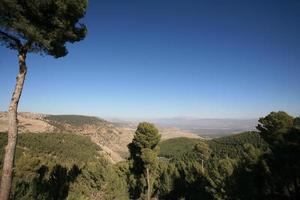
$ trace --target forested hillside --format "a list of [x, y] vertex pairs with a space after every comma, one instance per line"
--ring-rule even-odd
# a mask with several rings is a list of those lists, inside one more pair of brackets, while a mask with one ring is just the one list
[[[19, 142], [17, 147], [16, 164], [16, 168], [14, 177], [12, 199], [20, 199], [24, 200], [37, 199], [54, 199], [58, 200], [67, 199], [99, 199], [98, 197], [105, 199], [123, 199], [127, 192], [125, 179], [120, 177], [117, 168], [113, 165], [101, 155], [99, 146], [91, 142], [88, 137], [73, 134], [53, 133], [49, 134], [45, 133], [28, 133], [20, 135]], [[2, 162], [4, 148], [7, 141], [5, 133], [0, 133], [0, 140], [1, 152], [0, 156]]]
[[[111, 122], [94, 116], [74, 115], [54, 115], [31, 113], [28, 112], [24, 113], [20, 112], [18, 116], [19, 123], [18, 127], [20, 133], [68, 133], [89, 136], [92, 142], [100, 146], [103, 153], [112, 161], [116, 163], [129, 156], [127, 146], [133, 138], [133, 135], [136, 128], [137, 124], [133, 123], [121, 123]], [[186, 137], [199, 138], [199, 136], [173, 127], [159, 127], [159, 129], [163, 139], [167, 139], [182, 136]], [[0, 132], [6, 132], [8, 128], [8, 119], [7, 112], [0, 112]]]
[[294, 118], [283, 112], [272, 112], [267, 116], [260, 119], [257, 128], [260, 132], [247, 132], [231, 136], [209, 140], [198, 140], [182, 138], [171, 139], [160, 143], [160, 153], [163, 173], [162, 171], [160, 178], [160, 188], [165, 188], [164, 195], [160, 194], [162, 199], [272, 199], [299, 199], [300, 195], [299, 191], [300, 187], [300, 165], [298, 157], [300, 150], [300, 127], [299, 118]]
[[[21, 199], [25, 200], [34, 199], [101, 199], [110, 200], [147, 199], [149, 195], [153, 199], [177, 200], [220, 199], [299, 199], [300, 164], [298, 157], [300, 150], [300, 119], [292, 117], [283, 112], [272, 112], [268, 116], [261, 118], [257, 127], [258, 132], [246, 132], [230, 136], [208, 140], [187, 138], [175, 138], [159, 142], [161, 136], [153, 124], [141, 123], [136, 130], [133, 140], [128, 146], [130, 154], [128, 160], [113, 164], [102, 156], [100, 147], [91, 141], [89, 137], [70, 133], [31, 133], [21, 134], [17, 148], [16, 169], [14, 177], [12, 199]], [[1, 157], [6, 141], [6, 133], [0, 133]]]
[[206, 143], [212, 151], [214, 156], [223, 157], [227, 156], [232, 158], [241, 156], [244, 150], [244, 144], [250, 144], [254, 147], [265, 151], [268, 147], [267, 143], [262, 139], [258, 132], [251, 131], [224, 137], [207, 140], [207, 139], [180, 138], [174, 138], [164, 141], [160, 142], [160, 156], [170, 158], [177, 158], [181, 156], [192, 154], [194, 150], [194, 147], [197, 143], [202, 142]]

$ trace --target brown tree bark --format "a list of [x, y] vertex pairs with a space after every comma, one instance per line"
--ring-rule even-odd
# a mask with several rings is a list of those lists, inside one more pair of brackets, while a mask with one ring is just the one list
[[1, 181], [0, 190], [0, 200], [8, 200], [10, 195], [14, 165], [14, 159], [18, 136], [18, 130], [17, 123], [18, 125], [17, 117], [17, 113], [18, 105], [21, 95], [27, 71], [26, 62], [25, 63], [27, 51], [20, 50], [18, 55], [19, 63], [19, 73], [16, 79], [16, 83], [15, 87], [10, 104], [8, 112], [8, 140], [6, 148], [5, 147], [5, 152], [3, 166]]
[[150, 176], [149, 169], [150, 168], [146, 167], [146, 171], [147, 183], [147, 200], [150, 200], [151, 198], [151, 191]]

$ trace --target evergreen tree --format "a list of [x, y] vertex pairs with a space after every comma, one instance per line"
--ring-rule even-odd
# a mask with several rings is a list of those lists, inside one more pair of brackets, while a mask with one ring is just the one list
[[263, 117], [259, 119], [259, 123], [257, 126], [257, 128], [260, 132], [261, 137], [265, 139], [268, 142], [273, 144], [274, 143], [282, 142], [283, 138], [282, 139], [283, 134], [281, 133], [284, 133], [293, 126], [293, 117], [292, 117], [285, 112], [281, 111], [277, 112], [272, 112], [265, 117]]
[[17, 50], [19, 62], [19, 73], [17, 77], [16, 84], [12, 97], [8, 112], [8, 117], [9, 121], [8, 128], [8, 142], [6, 147], [1, 181], [0, 196], [0, 200], [7, 200], [10, 194], [16, 145], [17, 145], [18, 130], [17, 129], [17, 110], [27, 72], [26, 59], [27, 54], [31, 52], [54, 56], [56, 58], [65, 56], [68, 52], [66, 46], [66, 42], [74, 43], [83, 39], [86, 34], [86, 27], [78, 22], [85, 14], [87, 6], [87, 0], [67, 0], [63, 1], [57, 0], [49, 0], [45, 1], [33, 0], [0, 0], [0, 43], [10, 49]]
[[203, 173], [204, 171], [204, 161], [208, 159], [211, 153], [211, 149], [209, 147], [205, 142], [202, 141], [200, 142], [199, 143], [195, 145], [194, 150], [196, 153], [197, 154], [198, 154], [201, 161], [201, 168]]
[[[146, 200], [150, 200], [152, 192], [151, 192], [153, 180], [152, 176], [156, 167], [158, 161], [157, 158], [158, 150], [157, 146], [159, 142], [161, 137], [159, 133], [157, 128], [151, 123], [143, 122], [138, 125], [135, 135], [132, 142], [128, 146], [130, 153], [130, 159], [133, 164], [130, 171], [134, 174], [136, 181], [136, 185], [131, 191], [132, 198], [136, 199], [141, 197], [141, 195], [146, 195]], [[143, 179], [146, 177], [146, 192], [143, 187], [145, 183]], [[147, 194], [144, 193], [147, 192]]]
[[293, 122], [293, 127], [296, 128], [300, 128], [300, 117], [296, 117]]
[[284, 112], [271, 112], [269, 115], [259, 120], [260, 124], [257, 126], [260, 131], [260, 135], [268, 142], [271, 152], [264, 155], [264, 156], [260, 164], [262, 174], [261, 175], [263, 182], [263, 188], [261, 196], [262, 196], [266, 199], [300, 199], [300, 163], [298, 157], [300, 150], [300, 130], [298, 126], [298, 118], [295, 119]]

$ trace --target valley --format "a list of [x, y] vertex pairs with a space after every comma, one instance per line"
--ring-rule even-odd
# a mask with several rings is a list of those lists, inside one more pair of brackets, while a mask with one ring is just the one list
[[[18, 113], [19, 126], [18, 127], [21, 134], [32, 133], [46, 133], [50, 134], [55, 133], [67, 133], [88, 136], [92, 142], [98, 145], [102, 149], [102, 153], [108, 157], [113, 163], [121, 161], [128, 156], [128, 150], [127, 145], [132, 141], [134, 133], [138, 124], [134, 122], [120, 123], [107, 121], [98, 117], [78, 115], [53, 115], [24, 112]], [[162, 140], [179, 137], [196, 138], [200, 138], [200, 135], [174, 127], [160, 126], [159, 130], [162, 136]], [[0, 112], [0, 132], [7, 132], [7, 127], [8, 121], [6, 112]]]

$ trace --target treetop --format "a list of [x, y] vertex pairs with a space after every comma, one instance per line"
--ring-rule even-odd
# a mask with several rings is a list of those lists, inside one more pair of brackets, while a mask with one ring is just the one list
[[11, 49], [14, 49], [19, 51], [34, 52], [53, 56], [57, 58], [64, 56], [68, 53], [66, 46], [66, 42], [74, 43], [75, 42], [84, 39], [87, 32], [86, 26], [78, 21], [85, 15], [87, 4], [87, 0], [42, 0], [44, 1], [36, 0], [0, 0], [0, 43]]

